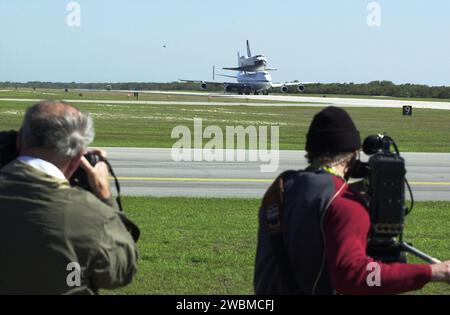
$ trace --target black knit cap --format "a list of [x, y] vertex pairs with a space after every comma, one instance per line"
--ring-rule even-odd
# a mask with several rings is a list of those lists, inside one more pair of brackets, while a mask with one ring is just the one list
[[350, 152], [359, 149], [361, 146], [361, 141], [360, 134], [348, 113], [344, 110], [337, 107], [331, 106], [324, 109], [315, 115], [308, 132], [305, 148], [307, 152], [324, 153], [333, 153]]

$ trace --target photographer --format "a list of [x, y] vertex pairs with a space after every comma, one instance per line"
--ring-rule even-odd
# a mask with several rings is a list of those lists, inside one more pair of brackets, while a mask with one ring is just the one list
[[310, 165], [305, 171], [289, 171], [280, 175], [265, 194], [259, 214], [259, 225], [254, 284], [255, 294], [396, 294], [422, 288], [429, 281], [450, 281], [450, 262], [432, 265], [420, 264], [384, 263], [367, 256], [366, 250], [371, 223], [370, 216], [361, 195], [347, 184], [349, 172], [355, 163], [361, 144], [359, 133], [347, 112], [337, 107], [329, 107], [316, 114], [310, 126], [306, 143], [307, 158]]
[[[17, 138], [18, 157], [0, 170], [0, 294], [94, 294], [101, 288], [111, 289], [127, 285], [131, 282], [136, 272], [138, 255], [136, 244], [123, 222], [131, 222], [116, 210], [117, 205], [111, 194], [108, 169], [104, 162], [99, 162], [93, 167], [84, 157], [87, 147], [94, 138], [93, 120], [90, 116], [63, 102], [51, 101], [43, 101], [29, 108], [26, 112], [21, 130]], [[92, 193], [78, 187], [71, 187], [68, 180], [80, 166], [86, 173]], [[94, 152], [104, 156], [104, 152], [98, 150]]]

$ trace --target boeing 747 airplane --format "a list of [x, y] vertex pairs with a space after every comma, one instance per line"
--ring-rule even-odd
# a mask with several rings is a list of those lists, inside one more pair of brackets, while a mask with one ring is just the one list
[[[247, 55], [246, 57], [238, 55], [238, 67], [234, 68], [222, 68], [228, 70], [238, 71], [237, 76], [227, 75], [218, 75], [225, 77], [234, 78], [238, 82], [224, 82], [210, 81], [188, 80], [181, 80], [179, 81], [194, 83], [198, 83], [201, 89], [206, 90], [211, 85], [223, 85], [225, 92], [235, 92], [240, 95], [244, 94], [248, 95], [252, 93], [256, 95], [261, 94], [268, 95], [274, 88], [279, 88], [281, 92], [286, 93], [289, 91], [289, 87], [295, 87], [296, 91], [303, 92], [304, 90], [304, 85], [298, 81], [282, 83], [273, 83], [269, 71], [276, 69], [267, 68], [267, 58], [263, 55], [251, 56], [250, 46], [247, 40]], [[213, 67], [213, 80], [215, 80], [215, 72]]]

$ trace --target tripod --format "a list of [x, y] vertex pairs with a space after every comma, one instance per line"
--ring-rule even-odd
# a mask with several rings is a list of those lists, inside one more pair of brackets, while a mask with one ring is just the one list
[[404, 252], [408, 252], [425, 261], [432, 264], [440, 263], [441, 261], [419, 250], [405, 242], [401, 242], [399, 245], [402, 251], [403, 250]]
[[376, 238], [371, 238], [368, 246], [367, 251], [368, 255], [376, 260], [379, 260], [388, 263], [396, 262], [405, 263], [407, 262], [406, 253], [410, 253], [426, 262], [433, 264], [442, 262], [441, 261], [423, 252], [407, 243], [403, 241], [401, 236], [399, 241], [397, 241], [393, 238], [385, 237], [374, 237]]

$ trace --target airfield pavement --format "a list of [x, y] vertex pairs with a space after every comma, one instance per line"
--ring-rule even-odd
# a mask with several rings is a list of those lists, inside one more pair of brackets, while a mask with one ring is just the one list
[[[412, 101], [406, 100], [384, 99], [346, 98], [297, 96], [285, 95], [232, 95], [216, 93], [188, 92], [180, 92], [172, 91], [168, 92], [162, 91], [139, 91], [139, 93], [197, 96], [212, 96], [211, 101], [206, 102], [192, 101], [150, 101], [128, 100], [101, 100], [79, 99], [69, 99], [68, 102], [85, 103], [112, 104], [132, 104], [153, 105], [157, 104], [176, 105], [198, 105], [221, 106], [260, 106], [271, 107], [282, 106], [301, 107], [305, 106], [312, 107], [336, 106], [343, 107], [364, 107], [387, 108], [401, 108], [406, 105], [416, 108], [450, 110], [450, 102], [426, 101]], [[36, 102], [40, 99], [24, 98], [0, 98], [0, 101], [31, 102]], [[213, 100], [213, 97], [223, 97], [236, 99], [236, 102], [218, 102]], [[258, 101], [264, 102], [247, 102], [247, 100]], [[122, 92], [132, 92], [130, 91], [119, 91]]]
[[[165, 148], [105, 148], [122, 186], [123, 195], [142, 196], [178, 196], [201, 197], [227, 197], [260, 198], [272, 181], [280, 172], [290, 169], [301, 169], [306, 166], [305, 151], [280, 151], [279, 170], [269, 173], [260, 172], [260, 165], [268, 162], [224, 162], [188, 161], [175, 162], [171, 156], [171, 149]], [[407, 177], [411, 184], [415, 200], [450, 200], [450, 154], [442, 153], [405, 153], [401, 155], [406, 159]]]

